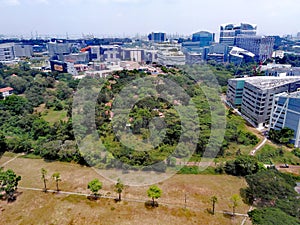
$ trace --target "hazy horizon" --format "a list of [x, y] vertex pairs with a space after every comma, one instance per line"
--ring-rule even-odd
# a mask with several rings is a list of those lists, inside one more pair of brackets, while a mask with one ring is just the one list
[[0, 34], [5, 35], [22, 35], [27, 37], [39, 35], [45, 36], [66, 35], [68, 32], [69, 38], [74, 35], [79, 36], [82, 34], [92, 34], [96, 36], [114, 36], [127, 37], [134, 36], [138, 33], [144, 35], [153, 31], [160, 31], [169, 34], [173, 34], [190, 35], [195, 32], [202, 30], [213, 32], [218, 36], [220, 25], [226, 23], [236, 23], [244, 22], [258, 24], [258, 34], [263, 35], [283, 35], [290, 34], [295, 35], [300, 31], [299, 22], [297, 21], [298, 11], [300, 7], [300, 1], [296, 0], [287, 0], [284, 2], [277, 0], [263, 0], [265, 1], [254, 0], [250, 2], [245, 0], [230, 0], [226, 1], [218, 0], [212, 1], [182, 0], [154, 0], [150, 1], [142, 0], [46, 0], [0, 0], [0, 7], [1, 11], [0, 18], [1, 30]]

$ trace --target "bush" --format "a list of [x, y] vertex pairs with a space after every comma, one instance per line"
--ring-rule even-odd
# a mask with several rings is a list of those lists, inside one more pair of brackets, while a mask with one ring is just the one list
[[298, 219], [288, 215], [279, 209], [275, 208], [264, 208], [262, 209], [256, 209], [248, 213], [253, 223], [253, 224], [262, 225], [267, 225], [272, 224], [283, 225], [287, 224], [292, 225], [299, 225], [299, 223]]
[[260, 169], [259, 163], [257, 159], [255, 157], [251, 156], [238, 156], [235, 161], [230, 161], [226, 162], [225, 168], [225, 172], [228, 174], [236, 176], [245, 176], [257, 173]]
[[300, 148], [297, 148], [293, 150], [292, 153], [299, 158], [300, 158]]
[[187, 166], [185, 166], [181, 168], [178, 172], [178, 174], [199, 174], [199, 168], [197, 166], [193, 166], [189, 167]]

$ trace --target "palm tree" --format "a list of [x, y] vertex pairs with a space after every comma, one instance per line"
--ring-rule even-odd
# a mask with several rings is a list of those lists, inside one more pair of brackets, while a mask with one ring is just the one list
[[119, 193], [118, 194], [118, 201], [121, 201], [121, 194], [124, 188], [124, 184], [122, 183], [120, 179], [118, 179], [116, 184], [115, 185], [115, 192]]
[[59, 191], [59, 186], [58, 185], [59, 181], [61, 181], [60, 173], [58, 172], [57, 172], [52, 175], [52, 179], [56, 182], [56, 187], [58, 193]]
[[231, 202], [230, 206], [232, 207], [233, 211], [233, 216], [235, 216], [236, 209], [239, 205], [239, 203], [241, 199], [239, 195], [238, 194], [234, 194], [234, 196], [233, 194], [230, 200]]

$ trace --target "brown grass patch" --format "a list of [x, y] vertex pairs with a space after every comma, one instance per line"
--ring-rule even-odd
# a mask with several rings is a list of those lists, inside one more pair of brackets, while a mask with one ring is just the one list
[[[126, 225], [143, 224], [213, 224], [217, 225], [222, 224], [240, 224], [243, 218], [239, 217], [233, 219], [225, 217], [219, 212], [214, 217], [208, 213], [206, 209], [211, 208], [210, 197], [215, 194], [218, 198], [218, 202], [216, 205], [216, 211], [230, 210], [228, 205], [230, 197], [235, 193], [239, 193], [239, 189], [246, 186], [245, 180], [230, 176], [224, 175], [215, 176], [213, 175], [175, 175], [175, 176], [157, 185], [163, 190], [163, 195], [158, 201], [159, 207], [152, 209], [146, 209], [144, 202], [149, 200], [146, 193], [147, 187], [127, 187], [122, 197], [124, 198], [142, 200], [141, 202], [124, 201], [117, 203], [112, 199], [107, 199], [101, 198], [95, 201], [88, 200], [88, 198], [84, 196], [57, 194], [23, 190], [19, 189], [22, 192], [14, 203], [8, 204], [5, 202], [0, 202], [4, 211], [0, 212], [0, 224], [103, 224], [122, 224]], [[6, 169], [10, 168], [14, 170], [17, 174], [23, 176], [19, 186], [35, 188], [43, 188], [43, 184], [40, 177], [40, 169], [45, 168], [50, 176], [55, 172], [60, 172], [62, 180], [59, 186], [62, 191], [72, 191], [84, 193], [90, 193], [87, 189], [87, 183], [94, 178], [100, 179], [103, 183], [103, 187], [102, 194], [110, 194], [110, 196], [118, 196], [113, 192], [112, 183], [106, 180], [96, 173], [93, 169], [74, 164], [57, 162], [47, 162], [37, 159], [32, 159], [18, 158], [6, 165]], [[249, 207], [241, 202], [236, 210], [241, 213], [246, 213]], [[49, 178], [48, 185], [50, 189], [55, 189], [55, 183]], [[184, 209], [184, 200], [185, 192], [187, 197], [187, 209]], [[7, 159], [3, 157], [0, 162]]]

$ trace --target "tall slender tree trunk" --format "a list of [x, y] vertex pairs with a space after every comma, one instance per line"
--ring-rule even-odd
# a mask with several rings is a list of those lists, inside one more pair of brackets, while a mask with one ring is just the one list
[[46, 180], [44, 178], [44, 191], [47, 192]]
[[153, 196], [152, 201], [152, 205], [154, 208], [155, 204], [155, 201]]
[[215, 213], [215, 202], [213, 202], [213, 216]]
[[57, 193], [59, 191], [58, 182], [57, 180], [56, 183]]
[[117, 200], [121, 201], [121, 193], [119, 193], [119, 199]]

